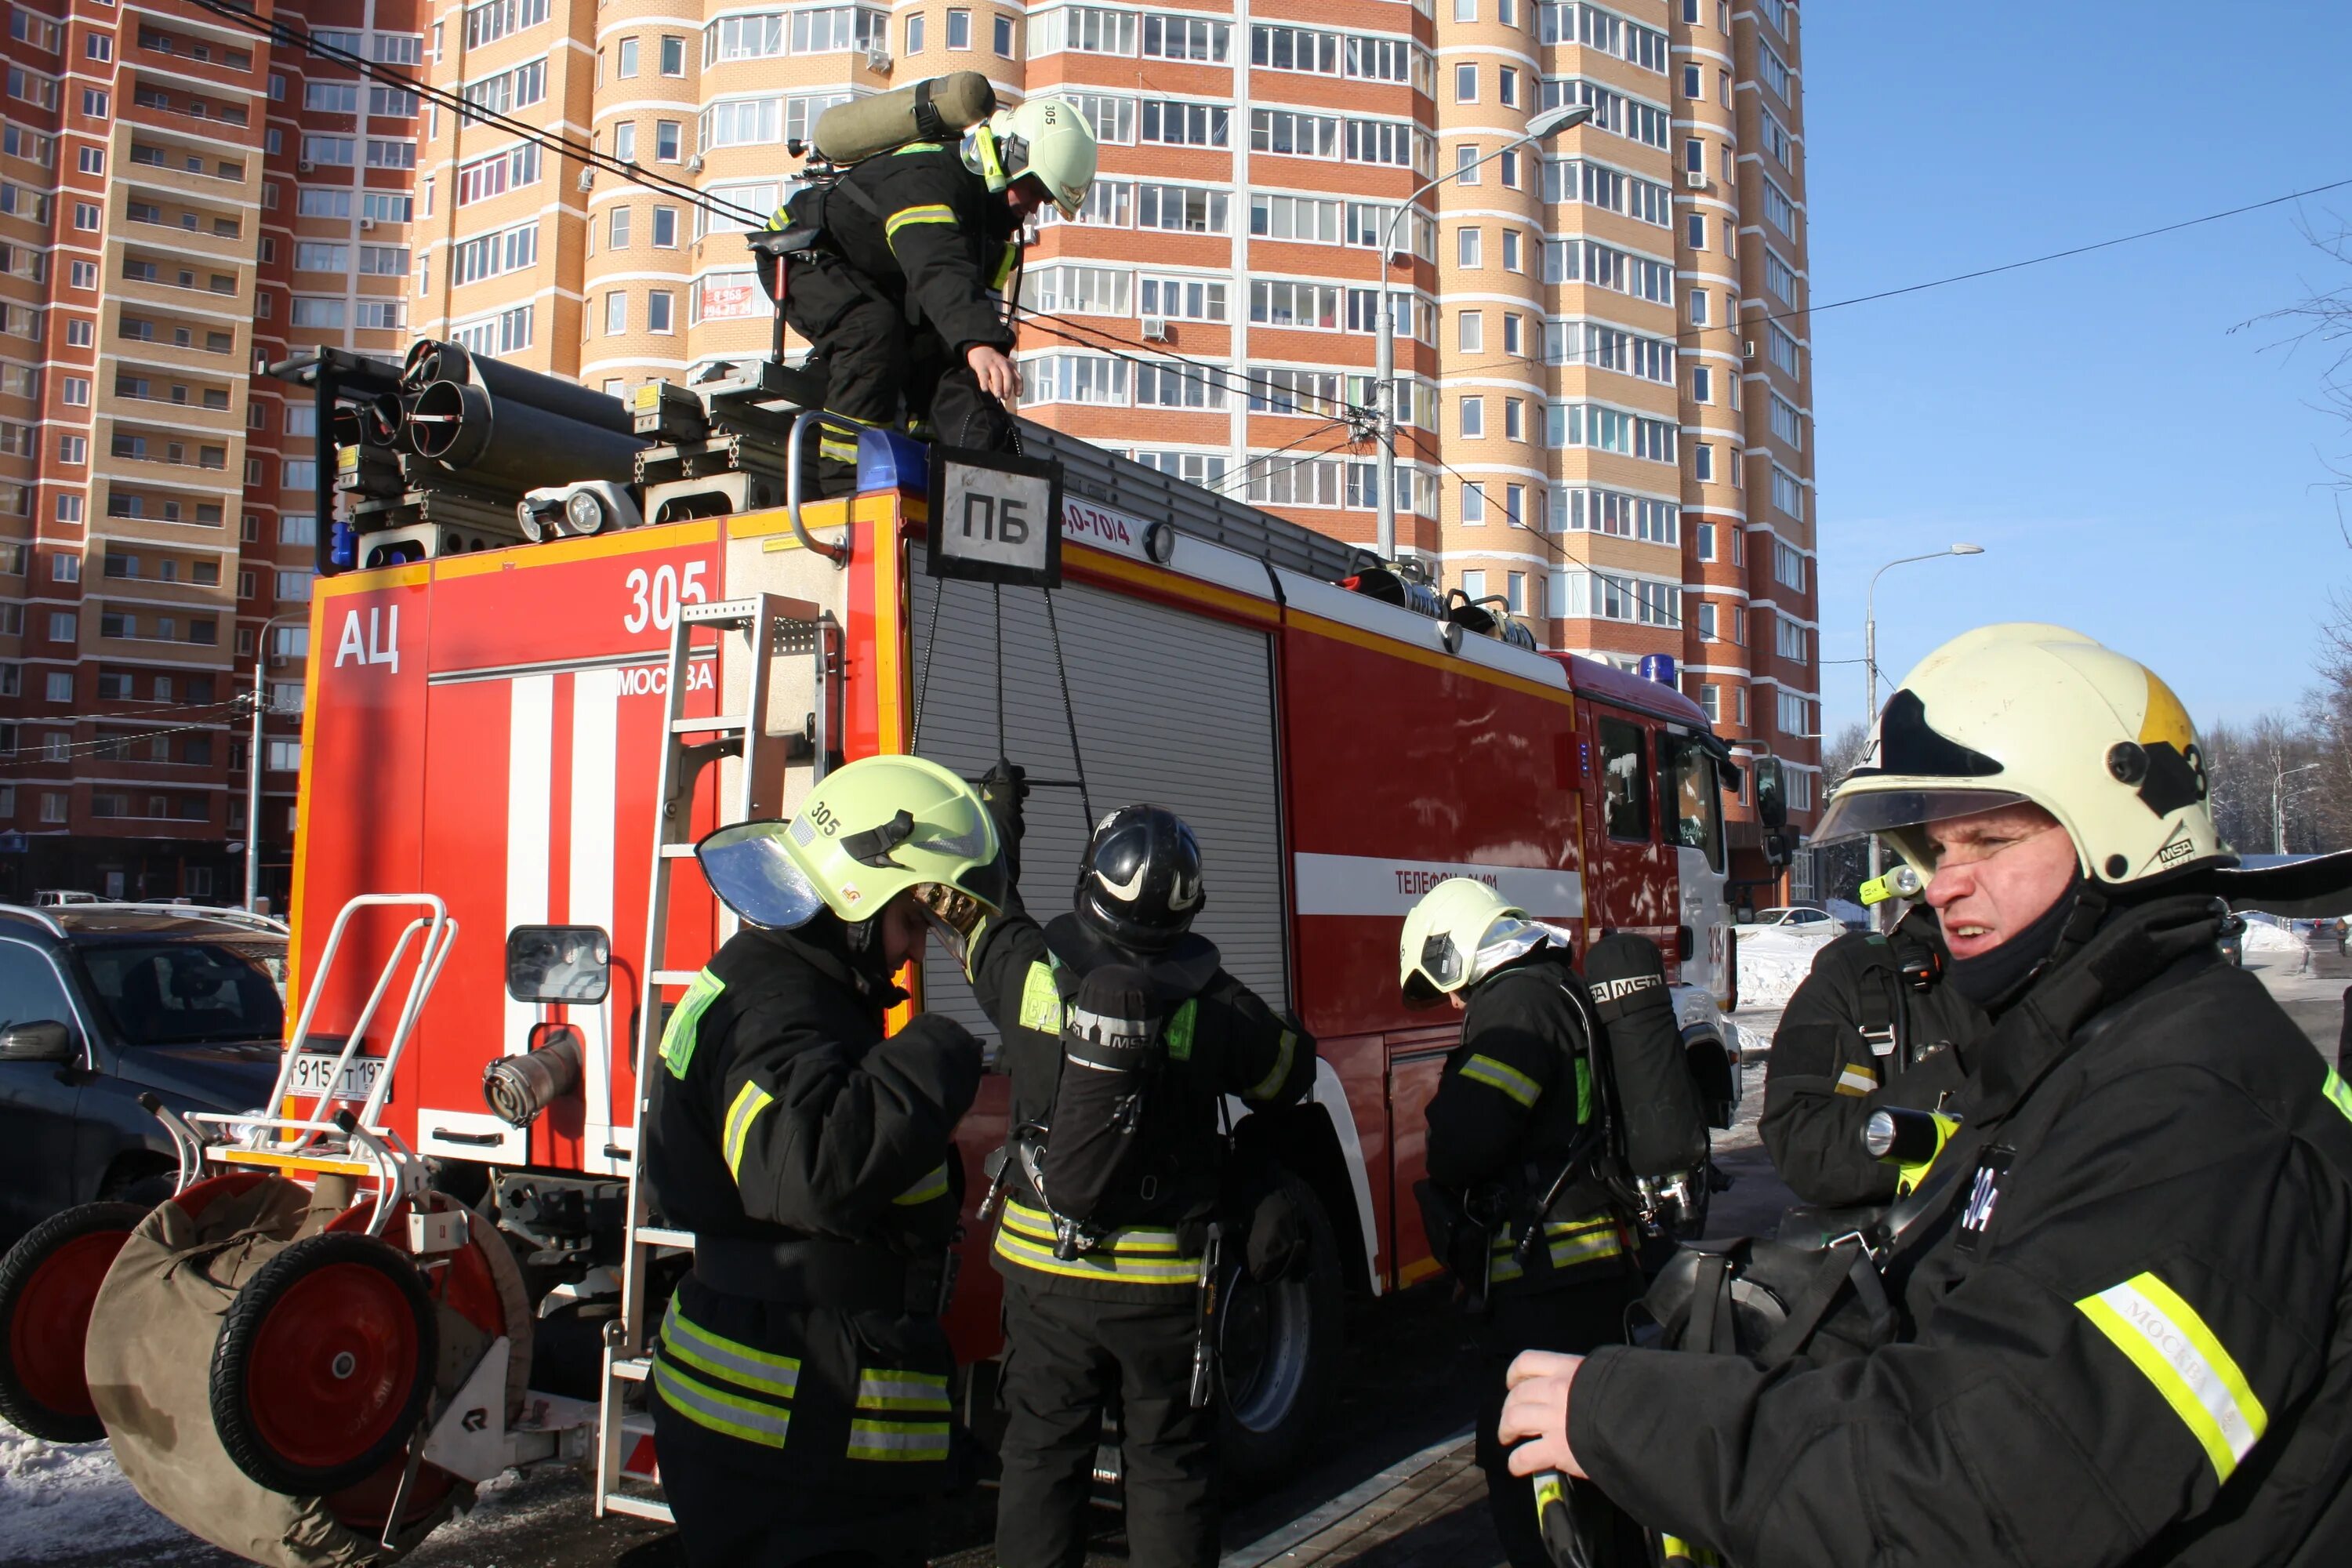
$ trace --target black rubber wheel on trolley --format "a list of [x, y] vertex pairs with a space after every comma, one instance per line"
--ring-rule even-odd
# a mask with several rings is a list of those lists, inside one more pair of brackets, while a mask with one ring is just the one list
[[367, 1479], [404, 1448], [416, 1429], [433, 1386], [437, 1344], [435, 1310], [420, 1271], [407, 1255], [380, 1240], [354, 1233], [327, 1232], [293, 1242], [255, 1272], [230, 1304], [215, 1343], [210, 1376], [210, 1412], [226, 1454], [257, 1484], [290, 1496], [314, 1496], [338, 1491]]
[[27, 1233], [0, 1260], [0, 1416], [32, 1436], [60, 1443], [86, 1443], [104, 1437], [84, 1374], [84, 1349], [96, 1294], [120, 1249], [150, 1209], [133, 1203], [102, 1202], [76, 1206], [51, 1216]]

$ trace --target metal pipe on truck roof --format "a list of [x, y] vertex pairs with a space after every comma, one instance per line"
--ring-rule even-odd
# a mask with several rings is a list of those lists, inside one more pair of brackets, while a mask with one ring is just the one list
[[614, 431], [569, 418], [523, 401], [492, 395], [481, 386], [444, 381], [429, 384], [418, 395], [405, 427], [419, 454], [470, 483], [491, 489], [519, 492], [553, 483], [594, 479], [634, 481], [635, 455], [649, 443], [631, 433]]
[[633, 433], [633, 418], [626, 405], [619, 399], [560, 378], [525, 370], [487, 356], [474, 354], [458, 343], [423, 338], [410, 347], [404, 364], [401, 383], [410, 393], [420, 394], [436, 384], [473, 384], [505, 403], [521, 403], [570, 420], [625, 435]]

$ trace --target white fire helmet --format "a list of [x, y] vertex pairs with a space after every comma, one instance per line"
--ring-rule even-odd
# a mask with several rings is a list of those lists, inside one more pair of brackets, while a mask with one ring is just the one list
[[1884, 709], [1863, 761], [1832, 795], [1813, 840], [1818, 843], [1876, 833], [1929, 879], [1936, 867], [1926, 825], [2010, 804], [2031, 803], [2054, 816], [2074, 840], [2084, 878], [2117, 889], [2236, 862], [2217, 838], [2201, 748], [2180, 700], [2153, 671], [2082, 634], [2043, 623], [2007, 623], [1972, 630], [1936, 648], [1907, 675]]

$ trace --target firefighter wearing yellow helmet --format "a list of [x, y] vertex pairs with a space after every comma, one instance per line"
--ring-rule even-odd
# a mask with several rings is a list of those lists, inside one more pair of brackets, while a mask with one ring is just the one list
[[871, 156], [797, 193], [771, 226], [789, 258], [781, 303], [787, 323], [812, 345], [811, 362], [826, 374], [825, 408], [839, 423], [821, 433], [817, 481], [823, 494], [842, 495], [856, 488], [856, 427], [903, 425], [915, 434], [961, 447], [1003, 450], [1014, 439], [1008, 405], [1017, 393], [1013, 331], [1002, 295], [1018, 266], [1025, 225], [1047, 203], [1074, 217], [1087, 196], [1096, 171], [1096, 135], [1082, 111], [1065, 100], [1037, 98], [962, 132], [929, 120], [934, 134]]
[[[1463, 1016], [1463, 1031], [1427, 1110], [1426, 1180], [1415, 1189], [1435, 1259], [1448, 1269], [1479, 1321], [1484, 1380], [1476, 1442], [1495, 1526], [1514, 1568], [1549, 1568], [1536, 1489], [1529, 1480], [1513, 1476], [1496, 1436], [1505, 1370], [1521, 1351], [1583, 1352], [1622, 1339], [1623, 1310], [1640, 1292], [1631, 1217], [1600, 1184], [1582, 1180], [1559, 1187], [1556, 1178], [1600, 1113], [1594, 1098], [1591, 1020], [1565, 931], [1536, 921], [1485, 881], [1457, 877], [1439, 883], [1407, 913], [1400, 943], [1400, 983], [1406, 1003], [1424, 1006], [1444, 999]], [[1539, 1221], [1534, 1246], [1521, 1245]]]
[[904, 998], [892, 976], [921, 955], [929, 922], [992, 912], [1004, 897], [1004, 861], [994, 826], [972, 788], [936, 763], [902, 756], [855, 761], [814, 785], [792, 820], [731, 826], [704, 839], [696, 853], [714, 890], [745, 922], [677, 1001], [650, 1077], [646, 1167], [656, 1222], [695, 1234], [692, 1265], [665, 1311], [653, 1353], [651, 1396], [663, 1479], [689, 1564], [794, 1563], [811, 1558], [898, 1566], [922, 1562], [929, 1505], [950, 1489], [951, 1353], [940, 1323], [964, 1176], [950, 1134], [974, 1097], [982, 1066], [978, 1041], [951, 1019], [924, 1014], [886, 1039], [884, 1011]]
[[1924, 878], [1964, 985], [1995, 1020], [1941, 1113], [1956, 1123], [1912, 1198], [1908, 1224], [1870, 1237], [1895, 1311], [1827, 1299], [1818, 1338], [1794, 1321], [1736, 1357], [1621, 1348], [1515, 1363], [1502, 1428], [1523, 1474], [1558, 1468], [1591, 1478], [1639, 1519], [1744, 1563], [2039, 1561], [2128, 1565], [2352, 1560], [2352, 1514], [2335, 1505], [2352, 1472], [2352, 1430], [2340, 1420], [2352, 1329], [2352, 1094], [2257, 979], [2216, 951], [2227, 897], [2344, 907], [2345, 858], [2268, 883], [2240, 870], [2214, 832], [2201, 750], [2182, 703], [2155, 671], [2076, 632], [2013, 623], [1969, 632], [1928, 655], [1888, 701], [1864, 762], [1830, 801], [1820, 837], [1877, 832]]

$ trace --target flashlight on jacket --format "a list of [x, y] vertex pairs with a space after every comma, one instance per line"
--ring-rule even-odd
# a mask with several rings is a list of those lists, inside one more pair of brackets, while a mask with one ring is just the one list
[[1903, 1108], [1883, 1108], [1873, 1112], [1866, 1125], [1863, 1141], [1871, 1156], [1908, 1166], [1926, 1163], [1937, 1154], [1958, 1122], [1929, 1111]]
[[1891, 899], [1906, 899], [1918, 897], [1924, 890], [1924, 880], [1915, 868], [1907, 864], [1899, 864], [1881, 876], [1863, 882], [1858, 892], [1864, 906], [1873, 906]]

